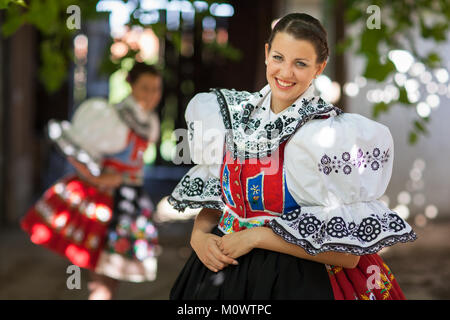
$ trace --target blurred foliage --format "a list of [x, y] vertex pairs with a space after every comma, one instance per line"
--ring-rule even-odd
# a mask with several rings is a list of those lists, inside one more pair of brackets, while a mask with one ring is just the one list
[[[430, 70], [443, 66], [442, 53], [434, 50], [424, 53], [419, 51], [416, 44], [417, 34], [424, 39], [432, 41], [437, 44], [446, 42], [449, 29], [450, 13], [450, 2], [446, 0], [407, 0], [401, 1], [379, 0], [345, 0], [345, 21], [347, 26], [357, 30], [355, 34], [349, 35], [337, 46], [338, 53], [342, 53], [351, 48], [366, 61], [362, 76], [380, 83], [392, 77], [397, 71], [394, 64], [389, 60], [388, 55], [391, 50], [405, 50], [411, 53], [415, 60], [422, 63]], [[398, 104], [408, 107], [415, 106], [408, 98], [405, 88], [394, 83], [399, 91], [398, 99], [392, 100], [388, 103], [381, 102], [374, 104], [372, 108], [374, 117], [378, 117], [381, 113], [388, 112], [392, 106]], [[428, 133], [427, 128], [429, 117], [424, 118], [417, 116], [409, 133], [409, 144], [415, 144], [418, 140], [419, 136]], [[367, 8], [373, 5], [379, 6], [381, 23], [379, 29], [370, 29], [367, 25], [369, 17], [374, 13]], [[328, 0], [335, 4], [336, 0]]]
[[[141, 7], [140, 1], [135, 1], [136, 5], [135, 9], [131, 12], [129, 21], [126, 25], [130, 28], [139, 26], [145, 28], [151, 28], [155, 34], [160, 39], [167, 39], [173, 46], [176, 50], [177, 54], [181, 54], [182, 50], [182, 28], [178, 28], [174, 30], [169, 29], [167, 25], [161, 21], [151, 24], [147, 24], [142, 22], [141, 16], [149, 13]], [[215, 39], [211, 42], [202, 42], [203, 50], [214, 56], [223, 58], [232, 61], [236, 61], [240, 60], [242, 56], [242, 52], [228, 43], [224, 44], [219, 44]], [[120, 69], [122, 61], [131, 58], [135, 58], [139, 52], [129, 46], [128, 47], [127, 54], [119, 59], [118, 60], [114, 60], [109, 57], [109, 52], [105, 52], [105, 58], [101, 67], [102, 72], [109, 74], [113, 73]], [[194, 5], [195, 11], [195, 19], [201, 24], [202, 19], [208, 16], [212, 16], [209, 9], [212, 4], [230, 3], [232, 1], [224, 0], [209, 0], [204, 1], [208, 6], [208, 8], [204, 10], [199, 10]], [[170, 78], [172, 72], [176, 72], [165, 68], [161, 70], [163, 77]], [[160, 61], [159, 67], [164, 67], [164, 61]], [[180, 25], [183, 24], [183, 20], [180, 16]], [[192, 4], [197, 0], [189, 0]], [[111, 44], [113, 43], [113, 39], [111, 39]], [[148, 61], [148, 63], [152, 63], [152, 61]]]
[[[0, 0], [0, 9], [5, 9], [5, 19], [1, 29], [3, 36], [8, 37], [15, 33], [22, 25], [29, 24], [36, 28], [41, 35], [40, 48], [40, 55], [39, 78], [48, 92], [53, 92], [59, 89], [67, 78], [70, 64], [73, 59], [72, 39], [80, 30], [68, 28], [68, 19], [72, 14], [66, 10], [70, 6], [75, 5], [80, 8], [82, 25], [84, 21], [104, 17], [105, 12], [96, 12], [96, 6], [99, 1], [87, 0]], [[181, 50], [181, 30], [169, 30], [164, 23], [145, 24], [141, 22], [140, 15], [149, 13], [142, 9], [138, 0], [134, 0], [136, 7], [130, 14], [129, 27], [135, 26], [150, 27], [159, 38], [167, 38], [180, 53]], [[105, 49], [103, 63], [100, 71], [110, 75], [121, 68], [121, 62], [129, 58], [135, 58], [138, 52], [130, 47], [126, 55], [115, 61], [112, 61], [109, 49], [114, 40], [112, 38], [110, 43]], [[237, 60], [241, 58], [241, 52], [227, 44], [219, 44], [214, 41], [205, 45], [203, 48], [226, 59]], [[209, 9], [195, 12], [201, 18], [210, 14]], [[229, 3], [229, 1], [215, 1], [207, 0], [208, 7], [214, 3]], [[133, 0], [122, 0], [126, 3]], [[193, 4], [194, 0], [189, 0]]]
[[20, 27], [26, 24], [33, 26], [39, 31], [41, 37], [39, 45], [40, 57], [39, 78], [48, 92], [53, 92], [59, 89], [67, 77], [70, 61], [73, 57], [72, 46], [72, 37], [78, 30], [67, 28], [67, 20], [70, 15], [67, 11], [67, 8], [72, 5], [77, 5], [82, 13], [82, 19], [94, 18], [96, 15], [95, 8], [96, 2], [88, 0], [34, 0], [30, 1], [18, 0], [0, 0], [0, 9], [5, 9], [5, 20], [1, 27], [2, 36], [8, 37], [15, 33]]

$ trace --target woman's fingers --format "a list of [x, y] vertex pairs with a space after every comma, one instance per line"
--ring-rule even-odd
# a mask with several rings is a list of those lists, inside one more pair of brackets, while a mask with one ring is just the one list
[[217, 259], [213, 254], [209, 253], [207, 257], [208, 261], [208, 263], [216, 269], [221, 270], [226, 266], [226, 265]]
[[224, 247], [223, 242], [219, 240], [217, 248], [217, 250], [214, 250], [214, 253], [217, 259], [224, 263], [229, 264], [237, 265], [238, 263], [236, 260], [228, 256], [228, 251], [224, 249]]

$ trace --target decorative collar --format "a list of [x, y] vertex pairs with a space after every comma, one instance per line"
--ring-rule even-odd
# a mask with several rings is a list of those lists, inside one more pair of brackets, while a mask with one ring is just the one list
[[325, 118], [343, 113], [340, 109], [326, 102], [320, 96], [314, 96], [314, 87], [310, 86], [293, 104], [277, 114], [271, 113], [270, 106], [271, 93], [270, 86], [267, 85], [257, 93], [223, 89], [212, 89], [217, 97], [226, 130], [226, 143], [227, 149], [232, 152], [235, 157], [240, 159], [261, 158], [268, 156], [308, 121], [315, 118]]
[[120, 117], [135, 133], [143, 138], [147, 139], [148, 134], [150, 129], [150, 123], [152, 115], [152, 112], [145, 111], [136, 101], [131, 94], [121, 102], [115, 105], [118, 111]]

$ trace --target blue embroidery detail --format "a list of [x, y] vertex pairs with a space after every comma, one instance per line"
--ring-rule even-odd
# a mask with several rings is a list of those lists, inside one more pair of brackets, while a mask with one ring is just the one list
[[288, 189], [285, 175], [283, 172], [284, 188], [284, 208], [283, 213], [286, 213], [300, 207], [296, 202], [290, 193]]
[[248, 178], [247, 179], [247, 184], [246, 182], [247, 192], [247, 199], [250, 206], [251, 210], [256, 211], [264, 211], [263, 194], [264, 190], [263, 189], [263, 177], [264, 177], [263, 173], [261, 173], [254, 177]]
[[230, 177], [229, 179], [230, 173], [227, 165], [224, 166], [222, 181], [223, 189], [223, 190], [228, 202], [231, 206], [235, 206], [235, 204], [231, 195], [230, 184]]

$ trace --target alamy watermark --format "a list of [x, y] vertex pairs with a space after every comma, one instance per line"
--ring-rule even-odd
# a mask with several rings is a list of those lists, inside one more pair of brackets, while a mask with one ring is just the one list
[[66, 23], [66, 25], [68, 29], [72, 30], [76, 29], [77, 30], [81, 29], [81, 10], [79, 6], [75, 5], [71, 5], [66, 9], [66, 13], [71, 15], [67, 18]]
[[[266, 175], [272, 175], [277, 173], [280, 168], [279, 157], [279, 148], [274, 148], [274, 150], [270, 150], [270, 156], [267, 156], [267, 147], [271, 142], [271, 137], [275, 137], [280, 133], [276, 128], [265, 136], [260, 136], [254, 141], [248, 141], [244, 138], [239, 138], [233, 137], [236, 133], [231, 130], [221, 130], [217, 128], [209, 128], [205, 129], [202, 121], [193, 121], [188, 123], [189, 130], [185, 129], [177, 129], [173, 131], [173, 136], [177, 142], [174, 148], [175, 152], [171, 160], [175, 165], [186, 164], [221, 165], [224, 160], [224, 151], [225, 141], [229, 139], [229, 143], [234, 143], [239, 150], [239, 154], [245, 154], [247, 150], [249, 154], [253, 154], [253, 156], [245, 160], [245, 164], [261, 164]], [[227, 159], [228, 164], [242, 163], [243, 159]], [[265, 156], [256, 158], [254, 155], [257, 150], [264, 151]], [[244, 145], [237, 146], [240, 143]]]
[[367, 7], [366, 13], [370, 14], [370, 15], [367, 20], [366, 23], [367, 28], [371, 30], [374, 29], [381, 29], [381, 10], [379, 6], [375, 5], [371, 5]]
[[81, 268], [75, 265], [69, 265], [66, 270], [66, 273], [71, 275], [67, 278], [66, 285], [69, 290], [77, 289], [81, 289]]
[[376, 289], [381, 289], [381, 271], [379, 266], [375, 265], [369, 265], [365, 273], [370, 274], [366, 282], [367, 287], [369, 290]]

